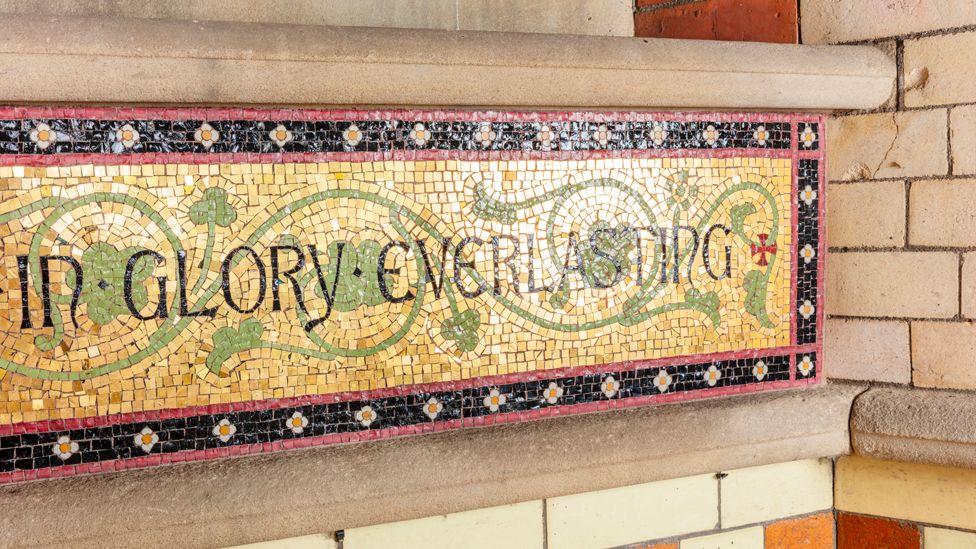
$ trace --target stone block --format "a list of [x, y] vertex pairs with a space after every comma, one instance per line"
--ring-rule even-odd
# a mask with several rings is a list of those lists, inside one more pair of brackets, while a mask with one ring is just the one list
[[976, 80], [972, 76], [976, 69], [976, 32], [964, 32], [951, 34], [926, 37], [904, 41], [903, 69], [906, 75], [916, 71], [926, 70], [928, 75], [924, 85], [906, 90], [904, 99], [906, 107], [919, 107], [960, 103], [976, 102]]
[[337, 549], [337, 544], [332, 537], [324, 534], [311, 535], [277, 540], [237, 546], [227, 549]]
[[963, 549], [976, 547], [976, 533], [952, 530], [927, 526], [923, 528], [923, 538], [924, 542], [923, 547], [926, 549]]
[[509, 547], [542, 548], [544, 540], [543, 509], [541, 501], [528, 502], [419, 519], [351, 529], [346, 530], [343, 545], [344, 549], [381, 549], [395, 546], [401, 549], [440, 547], [464, 547], [470, 549], [493, 549], [499, 547]]
[[800, 0], [801, 27], [804, 44], [822, 44], [859, 41], [963, 26], [976, 24], [976, 3], [966, 0], [924, 1], [875, 1], [853, 0]]
[[976, 174], [976, 105], [953, 107], [950, 112], [950, 134], [952, 157], [952, 173], [958, 175], [965, 175]]
[[905, 224], [906, 200], [905, 183], [901, 181], [879, 181], [836, 184], [831, 184], [829, 188], [829, 206], [827, 210], [828, 242], [831, 247], [902, 247], [905, 243]]
[[976, 246], [976, 178], [972, 180], [945, 180], [919, 181], [911, 183], [909, 217], [909, 243], [915, 245], [949, 247], [965, 247]]
[[961, 273], [961, 314], [967, 318], [976, 318], [976, 252], [969, 252], [963, 255], [963, 261]]
[[911, 367], [908, 323], [903, 321], [883, 321], [852, 319], [828, 319], [825, 324], [826, 328], [823, 363], [827, 377], [843, 379], [897, 383], [909, 383], [911, 379]]
[[947, 148], [948, 144], [946, 125], [948, 121], [947, 111], [939, 109], [905, 112], [864, 114], [831, 118], [828, 123], [828, 176], [831, 181], [848, 178], [850, 173], [865, 173], [869, 179], [945, 175], [948, 170]]
[[723, 528], [734, 527], [830, 509], [832, 505], [832, 463], [828, 460], [804, 460], [728, 471], [726, 478], [721, 479], [721, 523]]
[[840, 458], [837, 462], [835, 474], [835, 506], [840, 511], [888, 517], [902, 520], [976, 530], [976, 500], [973, 496], [976, 491], [976, 470], [909, 463], [883, 461], [851, 456]]
[[[634, 36], [634, 17], [630, 0], [457, 0], [456, 13], [459, 29], [510, 32], [591, 35], [620, 36]], [[427, 11], [421, 7], [418, 12]]]
[[712, 549], [723, 548], [746, 549], [764, 549], [764, 532], [761, 525], [749, 528], [729, 531], [725, 531], [710, 535], [697, 537], [681, 540], [679, 549]]
[[851, 252], [829, 254], [827, 274], [827, 314], [849, 316], [947, 318], [955, 316], [958, 310], [958, 256], [950, 252]]
[[549, 549], [608, 547], [676, 536], [713, 529], [718, 525], [718, 481], [714, 475], [700, 475], [620, 488], [558, 497], [546, 500], [548, 545]]
[[832, 511], [805, 517], [778, 521], [767, 525], [765, 529], [765, 549], [834, 549], [834, 531], [835, 525]]
[[972, 373], [976, 365], [976, 324], [969, 322], [934, 322], [914, 321], [912, 325], [912, 348], [913, 380], [916, 386], [927, 387], [966, 389], [976, 389], [976, 377]]

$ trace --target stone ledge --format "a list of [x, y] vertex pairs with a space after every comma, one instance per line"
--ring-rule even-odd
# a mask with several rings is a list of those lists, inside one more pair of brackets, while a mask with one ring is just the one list
[[975, 393], [902, 387], [896, 388], [872, 388], [857, 398], [852, 409], [851, 426], [852, 442], [854, 453], [868, 457], [894, 461], [924, 463], [957, 467], [976, 468], [976, 397]]
[[[74, 547], [128, 546], [136, 538], [142, 547], [220, 547], [428, 516], [757, 465], [844, 454], [849, 451], [848, 419], [851, 402], [863, 387], [849, 384], [830, 384], [821, 387], [626, 410], [390, 440], [189, 464], [120, 473], [0, 487], [0, 546], [55, 544]], [[152, 526], [151, 536], [133, 530], [132, 517]]]
[[[449, 106], [535, 108], [668, 108], [825, 110], [875, 108], [889, 97], [896, 76], [893, 61], [879, 49], [868, 46], [808, 46], [636, 38], [403, 29], [336, 27], [228, 22], [8, 15], [0, 19], [0, 101], [21, 103], [226, 104], [381, 106]], [[49, 34], [57, 39], [37, 40]]]

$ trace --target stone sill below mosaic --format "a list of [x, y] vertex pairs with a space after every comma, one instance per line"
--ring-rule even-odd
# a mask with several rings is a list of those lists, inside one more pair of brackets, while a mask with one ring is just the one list
[[52, 28], [50, 16], [6, 15], [0, 18], [0, 74], [0, 101], [18, 103], [39, 102], [137, 104], [366, 105], [550, 108], [711, 109], [790, 110], [869, 109], [879, 107], [892, 93], [895, 76], [894, 60], [872, 46], [811, 46], [635, 38], [421, 30], [72, 17], [56, 18], [57, 40], [37, 40], [36, 29]]

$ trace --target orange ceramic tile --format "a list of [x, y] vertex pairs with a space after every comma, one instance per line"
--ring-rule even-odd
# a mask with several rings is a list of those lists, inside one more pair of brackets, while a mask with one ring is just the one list
[[834, 519], [832, 513], [821, 513], [821, 514], [795, 519], [783, 520], [767, 525], [765, 532], [765, 549], [830, 549], [834, 547]]
[[838, 513], [837, 524], [837, 549], [919, 549], [921, 545], [921, 535], [919, 530], [916, 526], [896, 521], [891, 519], [843, 513]]

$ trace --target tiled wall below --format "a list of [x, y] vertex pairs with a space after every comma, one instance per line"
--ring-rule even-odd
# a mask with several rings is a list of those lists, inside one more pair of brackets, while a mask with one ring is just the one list
[[341, 545], [342, 549], [462, 547], [469, 549], [509, 547], [559, 549], [622, 547], [649, 549], [709, 549], [731, 547], [738, 549], [785, 549], [792, 548], [825, 549], [834, 548], [834, 531], [831, 460], [824, 459], [791, 462], [663, 481], [413, 520], [346, 530], [335, 536], [340, 542], [320, 537], [297, 538], [255, 546], [264, 549], [331, 549]]

